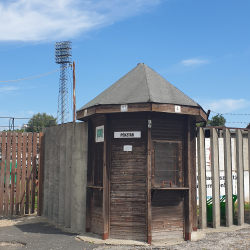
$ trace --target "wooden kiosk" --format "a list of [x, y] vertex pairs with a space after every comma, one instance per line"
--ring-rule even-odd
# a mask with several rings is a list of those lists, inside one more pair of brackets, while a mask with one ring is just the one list
[[151, 244], [152, 240], [182, 237], [186, 240], [191, 240], [191, 232], [197, 230], [196, 160], [196, 142], [195, 131], [196, 122], [207, 121], [207, 115], [200, 106], [146, 65], [141, 63], [132, 70], [90, 102], [77, 111], [77, 119], [88, 122], [89, 143], [88, 148], [87, 192], [86, 231], [101, 235], [104, 240], [108, 238], [127, 239], [146, 241]]

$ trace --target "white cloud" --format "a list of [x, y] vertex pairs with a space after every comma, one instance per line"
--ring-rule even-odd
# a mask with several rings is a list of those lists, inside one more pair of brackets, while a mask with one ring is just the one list
[[11, 86], [2, 86], [4, 87], [0, 87], [0, 93], [11, 93], [9, 92], [19, 89], [17, 87]]
[[90, 30], [112, 24], [116, 21], [122, 20], [131, 16], [150, 10], [154, 6], [158, 5], [161, 0], [97, 0], [93, 1], [87, 0], [16, 0], [0, 1], [0, 41], [22, 41], [26, 42], [33, 41], [40, 42], [53, 41], [63, 39], [70, 39]]
[[35, 112], [33, 111], [28, 111], [27, 113], [30, 115], [34, 115]]
[[182, 59], [181, 64], [187, 67], [194, 66], [198, 66], [209, 63], [209, 61], [207, 60], [193, 59], [189, 59], [187, 60], [183, 60]]
[[201, 101], [201, 106], [206, 110], [210, 109], [211, 110], [215, 112], [217, 112], [221, 114], [230, 112], [243, 108], [250, 106], [250, 101], [248, 101], [244, 99], [237, 99], [239, 100], [231, 99], [220, 99], [222, 100], [212, 101], [208, 101], [203, 103], [203, 105]]

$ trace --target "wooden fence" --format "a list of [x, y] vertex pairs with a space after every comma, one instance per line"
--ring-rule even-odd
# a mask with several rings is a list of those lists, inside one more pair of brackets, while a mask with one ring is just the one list
[[[245, 189], [250, 189], [250, 185], [244, 187], [244, 169], [250, 169], [250, 130], [245, 132], [248, 146], [247, 150], [248, 160], [244, 162], [249, 166], [244, 166], [243, 162], [243, 130], [239, 129], [235, 129], [236, 155], [236, 164], [235, 164], [237, 176], [237, 217], [238, 225], [242, 225], [244, 222], [244, 194], [250, 194], [250, 190]], [[219, 164], [218, 129], [214, 128], [210, 128], [210, 146], [211, 156], [210, 156], [212, 179], [212, 209], [213, 227], [215, 228], [220, 227], [221, 223], [220, 179], [219, 170], [220, 172]], [[207, 197], [206, 174], [205, 138], [205, 130], [202, 128], [197, 128], [197, 147], [198, 169], [198, 178], [199, 200], [199, 228], [203, 229], [207, 227]], [[230, 227], [233, 223], [233, 209], [232, 164], [232, 148], [231, 144], [232, 140], [232, 134], [229, 129], [225, 128], [220, 132], [223, 136], [223, 145], [225, 180], [225, 204], [226, 226]], [[250, 182], [250, 174], [249, 176], [249, 184]], [[248, 197], [250, 201], [250, 197]]]
[[0, 133], [0, 188], [0, 215], [20, 215], [34, 213], [37, 207], [37, 215], [41, 215], [41, 202], [42, 202], [40, 193], [42, 189], [42, 178], [43, 156], [43, 133], [1, 132]]

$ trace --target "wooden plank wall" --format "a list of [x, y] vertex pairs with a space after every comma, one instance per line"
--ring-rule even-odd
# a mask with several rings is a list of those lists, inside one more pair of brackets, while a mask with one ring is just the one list
[[102, 206], [103, 202], [103, 193], [101, 189], [95, 189], [93, 190], [92, 207], [92, 214], [91, 219], [92, 217], [91, 226], [91, 232], [100, 235], [102, 235], [103, 219], [103, 210]]
[[41, 142], [43, 139], [43, 133], [24, 133], [7, 131], [9, 132], [0, 132], [0, 157], [1, 161], [0, 184], [0, 215], [20, 215], [32, 213], [35, 213], [36, 198], [38, 190], [36, 183], [36, 172], [41, 172], [42, 164], [43, 164], [40, 156], [43, 150], [43, 145]]
[[174, 191], [156, 190], [156, 192], [152, 194], [153, 199], [152, 200], [152, 236], [153, 240], [161, 239], [176, 238], [183, 238], [183, 206], [182, 195], [178, 191]]

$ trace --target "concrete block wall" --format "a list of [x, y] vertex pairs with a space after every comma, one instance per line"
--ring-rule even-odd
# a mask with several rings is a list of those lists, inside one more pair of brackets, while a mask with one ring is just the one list
[[87, 155], [88, 151], [87, 147], [88, 143], [88, 138], [87, 123], [82, 122], [80, 123], [71, 123], [63, 124], [44, 129], [44, 179], [43, 202], [43, 216], [55, 222], [78, 231], [85, 231], [86, 209], [86, 195], [87, 173]]

